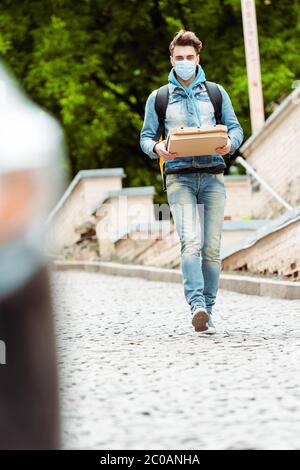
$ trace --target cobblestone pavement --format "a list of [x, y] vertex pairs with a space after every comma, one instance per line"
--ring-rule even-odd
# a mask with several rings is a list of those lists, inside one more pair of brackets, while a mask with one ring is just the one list
[[62, 428], [63, 447], [69, 449], [259, 449], [300, 449], [300, 301], [263, 298], [219, 290], [214, 316], [218, 334], [213, 337], [202, 337], [193, 331], [181, 285], [77, 271], [52, 273], [52, 283], [54, 288], [61, 384]]

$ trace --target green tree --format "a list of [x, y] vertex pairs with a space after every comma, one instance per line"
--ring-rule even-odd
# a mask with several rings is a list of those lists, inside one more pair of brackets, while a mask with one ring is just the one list
[[[12, 69], [29, 95], [59, 119], [64, 127], [69, 148], [72, 175], [82, 168], [124, 167], [127, 175], [126, 185], [145, 185], [154, 184], [158, 193], [157, 202], [165, 199], [161, 191], [161, 182], [157, 164], [142, 153], [139, 147], [139, 133], [143, 119], [145, 102], [149, 93], [166, 82], [170, 68], [168, 45], [175, 32], [182, 28], [194, 30], [202, 40], [201, 62], [208, 79], [221, 83], [229, 92], [246, 137], [250, 136], [249, 108], [241, 14], [240, 0], [128, 0], [124, 3], [114, 0], [86, 0], [79, 2], [68, 0], [20, 0], [16, 2], [9, 0], [0, 0], [0, 53]], [[274, 106], [292, 91], [293, 82], [300, 76], [299, 47], [300, 41], [300, 5], [298, 0], [260, 0], [256, 1], [265, 106], [267, 115], [273, 110]]]

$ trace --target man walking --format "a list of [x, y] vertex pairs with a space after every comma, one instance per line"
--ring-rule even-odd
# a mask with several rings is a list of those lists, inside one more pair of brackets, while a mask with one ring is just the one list
[[[154, 90], [147, 99], [144, 123], [140, 137], [141, 148], [152, 159], [163, 159], [168, 202], [180, 241], [184, 293], [192, 315], [192, 323], [196, 331], [211, 335], [216, 332], [212, 319], [212, 310], [217, 295], [221, 265], [220, 254], [220, 245], [226, 195], [224, 183], [224, 170], [226, 166], [222, 155], [233, 154], [243, 142], [243, 131], [236, 116], [228, 94], [221, 85], [206, 82], [205, 74], [200, 64], [201, 40], [192, 32], [183, 30], [176, 34], [170, 45], [170, 58], [172, 66], [167, 87], [167, 100], [163, 116], [164, 137], [174, 127], [196, 127], [221, 123], [228, 127], [228, 139], [224, 147], [217, 148], [215, 154], [195, 157], [178, 158], [167, 151], [166, 140], [159, 141], [162, 118], [158, 111], [162, 106], [158, 101], [159, 90]], [[216, 92], [219, 96], [219, 113], [216, 115]], [[200, 223], [199, 207], [203, 207], [203, 223]]]

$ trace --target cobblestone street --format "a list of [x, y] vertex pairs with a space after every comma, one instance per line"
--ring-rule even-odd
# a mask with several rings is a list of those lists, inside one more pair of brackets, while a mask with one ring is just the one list
[[156, 282], [139, 279], [76, 271], [52, 272], [60, 373], [63, 448], [70, 449], [284, 449], [300, 449], [300, 301], [257, 297], [220, 290], [214, 312], [217, 335], [203, 338], [193, 331], [181, 284]]

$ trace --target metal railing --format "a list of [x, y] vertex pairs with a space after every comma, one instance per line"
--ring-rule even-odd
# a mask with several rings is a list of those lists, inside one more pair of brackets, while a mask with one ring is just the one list
[[243, 166], [248, 174], [251, 174], [268, 192], [283, 206], [288, 210], [293, 210], [293, 207], [289, 204], [271, 187], [249, 164], [242, 156], [238, 156], [235, 161]]

